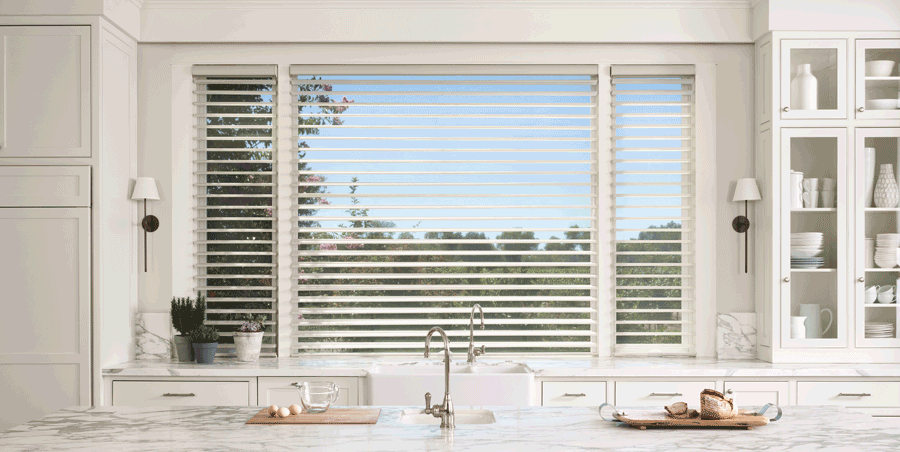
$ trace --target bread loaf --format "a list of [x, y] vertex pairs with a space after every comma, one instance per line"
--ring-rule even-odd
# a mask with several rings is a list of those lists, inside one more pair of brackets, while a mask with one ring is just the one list
[[701, 409], [700, 413], [701, 419], [709, 420], [728, 419], [734, 417], [737, 413], [737, 408], [734, 406], [733, 399], [726, 399], [722, 393], [713, 389], [706, 389], [701, 392]]

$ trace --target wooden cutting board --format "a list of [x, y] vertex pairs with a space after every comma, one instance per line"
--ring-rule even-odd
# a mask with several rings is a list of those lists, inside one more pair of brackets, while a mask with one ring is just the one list
[[642, 430], [649, 427], [658, 428], [729, 428], [750, 429], [768, 424], [770, 420], [765, 416], [746, 410], [739, 410], [739, 414], [731, 419], [713, 420], [704, 420], [699, 418], [679, 419], [669, 417], [665, 411], [628, 411], [622, 415], [614, 416], [619, 420], [631, 426]]
[[375, 424], [380, 416], [381, 408], [331, 408], [324, 413], [311, 414], [304, 412], [297, 415], [291, 415], [285, 418], [276, 418], [268, 416], [268, 408], [264, 408], [252, 418], [245, 423], [248, 424]]

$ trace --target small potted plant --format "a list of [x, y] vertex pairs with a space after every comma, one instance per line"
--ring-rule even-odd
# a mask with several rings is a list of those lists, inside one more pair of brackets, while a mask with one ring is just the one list
[[194, 356], [190, 341], [188, 334], [202, 325], [205, 318], [206, 305], [205, 298], [198, 292], [197, 300], [193, 300], [189, 297], [179, 298], [173, 297], [171, 304], [171, 316], [173, 327], [180, 333], [174, 337], [177, 356], [180, 362], [190, 362], [194, 360]]
[[202, 325], [189, 334], [197, 363], [202, 364], [209, 364], [213, 363], [218, 345], [219, 333], [213, 327], [206, 325]]
[[247, 362], [253, 362], [258, 361], [261, 349], [262, 341], [265, 329], [266, 316], [264, 314], [256, 315], [246, 314], [242, 325], [234, 334], [234, 341], [237, 358], [238, 361]]

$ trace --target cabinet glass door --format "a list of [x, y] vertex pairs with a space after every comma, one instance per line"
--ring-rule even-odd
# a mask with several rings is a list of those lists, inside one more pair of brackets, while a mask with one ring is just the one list
[[854, 150], [855, 212], [856, 281], [851, 301], [855, 310], [855, 335], [857, 347], [899, 347], [900, 341], [897, 336], [898, 312], [896, 298], [897, 286], [900, 281], [900, 268], [897, 268], [900, 254], [900, 210], [897, 199], [897, 188], [890, 188], [890, 179], [897, 180], [900, 161], [900, 128], [857, 128]]
[[900, 118], [900, 108], [898, 108], [898, 97], [900, 97], [900, 73], [897, 68], [900, 63], [900, 40], [871, 40], [856, 40], [856, 119], [895, 119]]
[[846, 104], [846, 40], [781, 40], [781, 119], [846, 118], [847, 109]]
[[848, 206], [846, 202], [846, 129], [781, 129], [781, 198], [782, 202], [781, 251], [782, 284], [781, 309], [781, 341], [784, 348], [827, 347], [846, 347], [846, 295]]

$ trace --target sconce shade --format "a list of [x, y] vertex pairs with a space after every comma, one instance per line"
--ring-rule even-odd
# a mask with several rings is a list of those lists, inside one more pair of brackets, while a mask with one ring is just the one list
[[155, 179], [151, 177], [137, 177], [131, 199], [134, 200], [160, 200], [157, 188]]
[[736, 184], [736, 188], [734, 193], [733, 202], [746, 201], [756, 201], [761, 199], [760, 193], [755, 178], [744, 178], [738, 180]]

